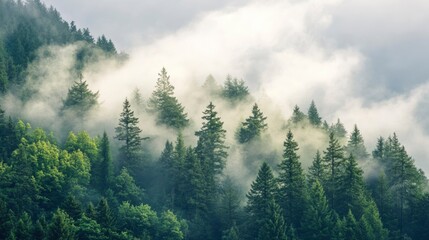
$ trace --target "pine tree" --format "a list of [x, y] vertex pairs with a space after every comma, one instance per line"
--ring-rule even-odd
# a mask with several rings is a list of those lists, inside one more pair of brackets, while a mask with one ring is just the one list
[[309, 186], [312, 186], [313, 184], [316, 180], [320, 182], [320, 183], [324, 183], [326, 180], [326, 172], [324, 167], [322, 158], [318, 149], [312, 163], [312, 164], [309, 168], [308, 173], [308, 177]]
[[189, 125], [189, 120], [186, 113], [184, 113], [184, 108], [178, 101], [176, 97], [174, 97], [174, 86], [172, 86], [169, 80], [170, 78], [165, 68], [162, 68], [161, 72], [158, 74], [158, 78], [155, 89], [152, 94], [151, 98], [149, 100], [149, 107], [151, 111], [157, 114], [157, 123], [162, 124], [175, 129], [179, 130], [184, 128]]
[[32, 239], [32, 232], [33, 224], [31, 219], [28, 213], [24, 212], [20, 219], [18, 221], [15, 230], [15, 235], [16, 239], [28, 240]]
[[360, 220], [359, 219], [360, 232], [362, 236], [362, 239], [369, 240], [382, 240], [387, 239], [388, 235], [388, 231], [384, 228], [377, 208], [375, 204], [371, 199], [368, 203], [366, 208]]
[[261, 166], [258, 173], [256, 180], [252, 182], [250, 191], [246, 195], [248, 200], [246, 209], [250, 216], [250, 220], [251, 222], [249, 230], [255, 234], [259, 233], [259, 228], [261, 227], [261, 223], [265, 220], [269, 207], [270, 202], [274, 199], [277, 189], [274, 177], [272, 172], [268, 164], [264, 162]]
[[44, 216], [42, 215], [36, 222], [34, 228], [32, 236], [34, 240], [44, 240], [46, 236], [47, 232], [47, 224]]
[[326, 198], [325, 193], [321, 184], [316, 180], [313, 184], [310, 193], [309, 201], [309, 205], [306, 209], [303, 216], [302, 227], [302, 237], [307, 240], [314, 239], [318, 239], [325, 240], [331, 239], [331, 235], [334, 224], [334, 219], [332, 211], [330, 207]]
[[345, 161], [344, 166], [344, 170], [340, 174], [338, 180], [338, 187], [337, 204], [334, 209], [342, 216], [346, 214], [350, 208], [355, 216], [359, 217], [363, 214], [363, 210], [366, 206], [366, 200], [365, 187], [363, 177], [363, 171], [359, 168], [355, 159], [353, 155], [350, 155]]
[[365, 147], [363, 138], [359, 130], [355, 124], [354, 127], [353, 131], [350, 136], [350, 138], [346, 147], [346, 152], [353, 155], [357, 160], [365, 160], [369, 155], [367, 152]]
[[134, 173], [139, 164], [138, 161], [140, 148], [141, 146], [142, 137], [140, 137], [141, 130], [138, 126], [139, 121], [137, 117], [135, 117], [128, 100], [126, 98], [123, 105], [123, 110], [120, 116], [119, 122], [119, 126], [115, 128], [116, 134], [115, 138], [120, 141], [124, 141], [124, 143], [121, 147], [120, 150], [122, 158], [121, 166], [126, 167], [129, 171]]
[[113, 170], [112, 161], [111, 157], [109, 140], [106, 132], [104, 130], [102, 138], [100, 142], [99, 150], [100, 162], [100, 180], [99, 187], [102, 192], [104, 192], [108, 189], [113, 177]]
[[360, 233], [361, 233], [359, 227], [358, 223], [356, 220], [356, 219], [351, 210], [349, 210], [347, 214], [344, 218], [344, 238], [347, 239], [362, 239]]
[[204, 177], [200, 162], [195, 153], [193, 148], [189, 147], [186, 151], [186, 156], [184, 170], [185, 172], [183, 189], [181, 194], [184, 199], [184, 208], [189, 216], [189, 220], [195, 218], [198, 213], [207, 211], [207, 206], [205, 201], [208, 197], [204, 195], [205, 186], [204, 185]]
[[338, 139], [342, 139], [346, 137], [347, 131], [346, 131], [344, 126], [341, 122], [340, 119], [338, 119], [336, 124], [331, 126], [330, 128], [330, 132], [333, 132], [335, 137]]
[[314, 102], [315, 101], [312, 101], [308, 110], [308, 116], [310, 124], [311, 124], [316, 127], [320, 127], [322, 123], [321, 117], [319, 116], [318, 111]]
[[81, 204], [73, 195], [69, 195], [65, 200], [62, 205], [62, 209], [74, 220], [75, 220], [79, 219], [82, 215], [82, 208]]
[[280, 206], [272, 199], [270, 200], [267, 215], [263, 222], [257, 238], [259, 240], [287, 240], [286, 231], [287, 227], [283, 218], [283, 214]]
[[323, 186], [326, 190], [327, 197], [330, 203], [330, 206], [335, 209], [336, 200], [336, 196], [338, 192], [338, 185], [339, 177], [341, 173], [341, 168], [344, 161], [343, 149], [336, 138], [335, 139], [334, 133], [331, 132], [329, 136], [329, 141], [328, 146], [324, 154], [323, 161], [326, 168], [327, 174], [326, 184]]
[[259, 137], [262, 132], [267, 129], [267, 124], [265, 123], [266, 117], [263, 116], [263, 114], [258, 107], [259, 106], [255, 103], [252, 109], [252, 115], [249, 117], [243, 122], [242, 122], [237, 134], [238, 141], [241, 143], [245, 143], [250, 141], [256, 137]]
[[299, 148], [297, 142], [293, 139], [293, 135], [290, 130], [284, 143], [283, 161], [279, 165], [279, 175], [278, 177], [279, 189], [278, 193], [279, 197], [279, 202], [284, 211], [286, 222], [296, 228], [300, 228], [301, 217], [305, 208], [306, 200], [306, 185], [305, 178], [297, 152]]
[[305, 119], [306, 117], [305, 115], [300, 109], [297, 105], [295, 105], [291, 119], [292, 123], [295, 124], [299, 123]]
[[103, 227], [109, 229], [113, 227], [115, 222], [114, 214], [112, 212], [106, 199], [107, 198], [102, 198], [99, 202], [96, 208], [96, 221]]
[[75, 82], [68, 91], [67, 97], [63, 102], [62, 111], [71, 111], [76, 114], [77, 117], [81, 118], [85, 117], [86, 113], [98, 105], [98, 100], [99, 94], [98, 92], [94, 93], [89, 88], [87, 82], [82, 80], [82, 76], [80, 76], [80, 80]]
[[195, 133], [198, 138], [196, 152], [201, 164], [206, 181], [207, 191], [209, 192], [205, 193], [213, 199], [217, 194], [216, 186], [218, 181], [218, 177], [222, 174], [224, 169], [227, 155], [225, 143], [225, 138], [226, 130], [223, 129], [223, 123], [217, 115], [217, 112], [214, 110], [215, 106], [210, 102], [203, 114], [205, 115], [201, 118], [204, 120], [203, 125], [200, 130]]
[[72, 240], [76, 238], [75, 237], [76, 228], [73, 223], [73, 220], [69, 217], [67, 213], [66, 213], [60, 209], [57, 209], [54, 213], [50, 225], [49, 223], [48, 231], [47, 236], [48, 234], [48, 239], [68, 240]]
[[248, 87], [244, 85], [246, 83], [242, 80], [238, 80], [237, 78], [231, 79], [233, 78], [229, 75], [228, 75], [224, 84], [222, 91], [222, 96], [234, 104], [235, 103], [246, 99], [249, 95]]

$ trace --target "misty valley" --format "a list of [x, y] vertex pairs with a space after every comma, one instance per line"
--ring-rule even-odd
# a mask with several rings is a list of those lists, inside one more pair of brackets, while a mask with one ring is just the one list
[[[357, 121], [351, 129], [347, 129], [339, 116], [331, 123], [320, 114], [330, 112], [317, 107], [316, 96], [308, 95], [308, 106], [289, 105], [272, 99], [241, 78], [230, 75], [220, 78], [209, 75], [204, 79], [177, 80], [174, 74], [183, 75], [175, 66], [158, 66], [157, 73], [145, 78], [131, 71], [129, 65], [140, 65], [130, 54], [120, 52], [112, 41], [104, 35], [94, 37], [88, 28], [78, 28], [75, 23], [65, 21], [54, 7], [48, 7], [40, 0], [0, 0], [0, 239], [35, 240], [60, 239], [172, 239], [267, 240], [354, 239], [364, 240], [429, 239], [429, 203], [428, 178], [401, 142], [401, 135], [391, 128], [391, 134], [373, 139], [364, 138]], [[372, 141], [376, 145], [369, 149], [364, 141]], [[143, 67], [136, 67], [140, 71], [150, 71]]]

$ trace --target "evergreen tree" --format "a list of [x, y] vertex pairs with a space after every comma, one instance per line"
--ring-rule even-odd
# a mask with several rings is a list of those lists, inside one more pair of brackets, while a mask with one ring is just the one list
[[102, 36], [97, 39], [96, 45], [106, 52], [107, 53], [114, 54], [118, 53], [116, 51], [116, 49], [112, 41], [107, 39], [103, 34]]
[[233, 78], [229, 75], [228, 75], [224, 84], [222, 91], [222, 96], [228, 100], [232, 103], [235, 103], [246, 99], [249, 95], [248, 87], [244, 85], [246, 83], [242, 80], [238, 80], [237, 78], [231, 79]]
[[367, 152], [365, 147], [363, 138], [359, 130], [355, 124], [354, 127], [353, 131], [350, 136], [350, 138], [346, 147], [346, 152], [353, 155], [357, 160], [365, 160], [369, 155]]
[[361, 234], [358, 223], [356, 220], [356, 219], [351, 210], [349, 210], [347, 214], [344, 218], [344, 239], [361, 239], [363, 240]]
[[32, 232], [33, 224], [31, 219], [28, 213], [24, 212], [20, 219], [18, 221], [15, 230], [15, 235], [16, 239], [28, 240], [32, 239]]
[[109, 187], [112, 180], [113, 174], [113, 169], [111, 156], [110, 151], [110, 146], [108, 137], [106, 132], [104, 131], [101, 139], [99, 148], [100, 164], [100, 178], [99, 189], [103, 192], [105, 192]]
[[306, 117], [305, 115], [300, 109], [297, 105], [295, 105], [291, 119], [292, 123], [295, 124], [299, 123], [305, 119]]
[[221, 87], [216, 81], [212, 75], [209, 75], [206, 79], [203, 85], [202, 86], [203, 90], [211, 96], [218, 96], [221, 92]]
[[69, 217], [67, 213], [66, 213], [60, 209], [57, 209], [53, 215], [51, 222], [49, 225], [47, 234], [49, 239], [67, 240], [71, 240], [75, 239], [75, 236], [76, 228], [73, 223], [73, 220]]
[[336, 199], [338, 192], [339, 177], [341, 173], [341, 168], [343, 164], [344, 160], [343, 149], [335, 137], [332, 131], [329, 136], [329, 141], [327, 149], [324, 152], [323, 162], [327, 172], [327, 176], [326, 183], [323, 188], [326, 188], [326, 194], [329, 201], [331, 207], [335, 209], [336, 205]]
[[204, 177], [200, 162], [196, 155], [195, 151], [190, 146], [186, 152], [185, 166], [184, 167], [185, 173], [184, 180], [184, 184], [182, 192], [182, 197], [185, 201], [184, 206], [185, 206], [185, 210], [189, 215], [190, 219], [194, 218], [199, 211], [203, 212], [207, 211], [207, 206], [205, 201], [207, 196], [204, 196]]
[[65, 200], [62, 205], [62, 209], [74, 220], [75, 220], [79, 219], [82, 215], [82, 207], [80, 203], [74, 196], [70, 195], [65, 199]]
[[77, 239], [88, 240], [95, 240], [108, 239], [102, 234], [102, 230], [100, 224], [99, 224], [94, 220], [88, 217], [84, 214], [77, 222], [77, 227], [78, 229], [76, 235]]
[[241, 205], [241, 193], [238, 185], [228, 176], [227, 176], [222, 185], [221, 190], [220, 209], [220, 216], [222, 216], [222, 224], [226, 230], [230, 229], [235, 226], [236, 222], [238, 222], [240, 217]]
[[359, 222], [361, 235], [362, 235], [362, 239], [375, 240], [382, 240], [387, 239], [388, 235], [388, 231], [384, 228], [377, 208], [374, 202], [370, 201], [367, 205], [361, 218]]
[[324, 183], [326, 180], [326, 172], [325, 170], [323, 161], [319, 150], [317, 150], [316, 154], [313, 160], [312, 164], [309, 168], [308, 173], [308, 177], [309, 186], [312, 186], [313, 184], [316, 180], [320, 182], [320, 183]]
[[42, 215], [36, 222], [34, 228], [32, 236], [34, 240], [44, 240], [46, 236], [47, 232], [47, 224], [44, 216]]
[[266, 212], [267, 216], [262, 224], [262, 227], [259, 232], [257, 240], [287, 240], [286, 233], [286, 226], [280, 206], [272, 199], [271, 199], [267, 213]]
[[318, 113], [318, 111], [314, 102], [315, 101], [312, 101], [308, 110], [308, 116], [310, 124], [311, 124], [316, 127], [322, 126], [321, 125], [322, 123], [321, 118]]
[[108, 203], [106, 198], [102, 198], [99, 202], [96, 208], [96, 221], [103, 227], [109, 230], [110, 229], [113, 227], [114, 227], [115, 219], [114, 215]]
[[175, 187], [176, 181], [176, 171], [177, 171], [175, 162], [174, 153], [174, 147], [171, 142], [167, 140], [165, 144], [164, 150], [163, 150], [159, 159], [160, 164], [162, 168], [161, 173], [162, 174], [161, 179], [163, 186], [163, 194], [165, 194], [166, 199], [165, 205], [171, 209], [175, 209], [175, 197], [176, 191]]
[[344, 170], [340, 173], [338, 181], [338, 187], [337, 204], [334, 209], [342, 216], [346, 214], [350, 208], [355, 216], [359, 217], [363, 214], [363, 210], [366, 206], [366, 198], [364, 181], [362, 176], [363, 172], [358, 166], [356, 161], [353, 155], [350, 155], [345, 161], [344, 166]]
[[248, 200], [246, 209], [250, 216], [250, 232], [253, 233], [253, 236], [257, 236], [258, 233], [262, 223], [267, 218], [266, 214], [269, 210], [269, 206], [273, 199], [277, 189], [274, 177], [272, 172], [268, 164], [264, 162], [261, 166], [258, 173], [256, 180], [252, 182], [250, 191], [246, 195]]
[[331, 239], [331, 235], [334, 224], [334, 219], [332, 211], [330, 207], [326, 198], [325, 193], [321, 184], [316, 180], [313, 184], [310, 193], [309, 201], [309, 205], [306, 209], [303, 216], [302, 227], [302, 235], [303, 239], [318, 239], [325, 240]]
[[239, 234], [238, 228], [235, 225], [233, 226], [229, 229], [223, 232], [222, 239], [223, 240], [238, 240], [240, 239]]
[[347, 131], [346, 131], [344, 126], [340, 121], [340, 119], [338, 119], [336, 124], [335, 125], [331, 125], [330, 130], [330, 132], [333, 132], [336, 139], [342, 139], [346, 137]]
[[84, 118], [86, 113], [98, 105], [98, 101], [99, 93], [97, 92], [95, 93], [90, 90], [86, 81], [82, 81], [82, 76], [79, 81], [75, 82], [68, 91], [67, 97], [63, 102], [62, 111], [70, 111], [80, 118]]
[[174, 88], [169, 81], [170, 77], [167, 73], [166, 69], [162, 68], [161, 72], [158, 74], [158, 78], [155, 89], [152, 94], [151, 98], [149, 100], [149, 106], [152, 112], [157, 113], [157, 123], [165, 125], [169, 127], [179, 130], [184, 128], [189, 125], [189, 120], [186, 113], [184, 113], [184, 107], [178, 102], [177, 98], [173, 96], [174, 94]]
[[301, 217], [306, 206], [306, 190], [305, 192], [306, 185], [305, 178], [297, 152], [299, 148], [297, 142], [293, 139], [293, 135], [290, 130], [284, 143], [283, 161], [279, 165], [279, 175], [278, 177], [279, 189], [278, 193], [279, 197], [279, 202], [284, 211], [286, 222], [296, 228], [300, 228]]
[[118, 176], [115, 177], [112, 183], [112, 189], [115, 193], [115, 197], [119, 200], [119, 202], [127, 201], [133, 204], [139, 204], [142, 202], [143, 198], [143, 190], [139, 187], [136, 184], [134, 179], [129, 173], [126, 168], [123, 168]]
[[139, 157], [139, 153], [141, 145], [142, 137], [140, 137], [141, 130], [138, 126], [139, 121], [137, 117], [135, 117], [128, 100], [126, 98], [123, 105], [123, 110], [120, 116], [119, 122], [119, 126], [115, 128], [116, 134], [115, 138], [119, 140], [124, 142], [120, 149], [121, 155], [122, 157], [121, 166], [126, 167], [130, 172], [134, 173], [139, 166], [139, 162], [138, 161]]
[[195, 150], [200, 161], [203, 172], [206, 181], [207, 191], [206, 195], [213, 199], [217, 194], [217, 187], [218, 178], [222, 173], [226, 163], [225, 163], [227, 155], [225, 143], [225, 136], [226, 132], [223, 128], [223, 123], [217, 115], [217, 112], [214, 110], [215, 106], [210, 102], [203, 114], [205, 115], [201, 118], [204, 120], [203, 125], [200, 130], [195, 133], [198, 138], [197, 146]]
[[243, 122], [242, 122], [237, 134], [238, 141], [241, 143], [245, 143], [250, 141], [256, 137], [259, 137], [262, 132], [267, 129], [267, 124], [265, 123], [266, 117], [263, 116], [263, 114], [258, 107], [259, 106], [255, 103], [252, 109], [252, 115], [249, 117]]

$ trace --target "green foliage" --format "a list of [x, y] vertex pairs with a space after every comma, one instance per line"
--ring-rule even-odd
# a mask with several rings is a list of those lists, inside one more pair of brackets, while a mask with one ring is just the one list
[[258, 173], [256, 180], [251, 183], [251, 188], [247, 194], [247, 204], [246, 209], [249, 214], [251, 219], [250, 227], [250, 231], [254, 234], [258, 234], [261, 224], [266, 218], [266, 214], [268, 211], [270, 203], [274, 198], [277, 191], [276, 183], [272, 172], [269, 166], [264, 162], [261, 166]]
[[99, 155], [100, 161], [99, 172], [97, 175], [93, 170], [93, 177], [95, 174], [95, 176], [99, 175], [99, 177], [98, 188], [103, 192], [105, 192], [109, 187], [112, 181], [113, 175], [113, 168], [111, 154], [110, 149], [110, 145], [108, 137], [106, 132], [104, 131], [103, 135], [99, 144]]
[[225, 166], [227, 154], [226, 150], [225, 139], [226, 130], [223, 129], [223, 123], [217, 115], [217, 113], [214, 109], [215, 107], [211, 102], [203, 113], [204, 115], [202, 118], [204, 121], [200, 130], [194, 133], [198, 138], [197, 146], [195, 150], [200, 161], [201, 165], [206, 181], [207, 190], [206, 194], [212, 198], [216, 196], [216, 189], [217, 177], [221, 175]]
[[286, 233], [286, 226], [280, 206], [272, 199], [270, 202], [269, 207], [267, 212], [267, 216], [263, 222], [262, 223], [262, 227], [259, 232], [257, 240], [287, 240]]
[[322, 124], [322, 120], [318, 113], [318, 111], [314, 102], [315, 101], [312, 101], [308, 110], [308, 117], [310, 124], [311, 124], [316, 127], [320, 127]]
[[266, 117], [264, 117], [257, 104], [255, 103], [252, 109], [252, 115], [249, 117], [243, 122], [242, 122], [240, 127], [237, 133], [237, 138], [240, 144], [241, 143], [245, 143], [250, 141], [255, 138], [260, 136], [261, 133], [267, 129], [267, 124], [265, 123]]
[[76, 225], [78, 229], [76, 235], [77, 239], [88, 240], [95, 240], [108, 239], [107, 237], [103, 235], [101, 226], [94, 220], [88, 217], [84, 214], [76, 223]]
[[143, 190], [137, 186], [134, 180], [134, 179], [125, 168], [123, 168], [120, 173], [114, 180], [112, 184], [112, 189], [115, 193], [116, 198], [120, 201], [118, 202], [128, 201], [133, 204], [139, 204], [142, 202], [143, 196]]
[[346, 137], [347, 133], [344, 126], [340, 121], [340, 119], [338, 119], [336, 124], [331, 125], [329, 129], [329, 132], [332, 132], [337, 139], [342, 139]]
[[294, 139], [291, 131], [289, 131], [283, 145], [284, 145], [283, 159], [279, 166], [279, 175], [277, 181], [279, 185], [278, 194], [279, 202], [284, 211], [285, 220], [288, 224], [298, 228], [300, 227], [301, 218], [305, 208], [307, 199], [306, 196], [306, 183], [305, 178], [297, 152], [299, 148], [297, 143]]
[[365, 147], [363, 138], [359, 130], [355, 124], [354, 127], [353, 131], [350, 136], [350, 138], [347, 145], [345, 149], [347, 153], [351, 154], [358, 160], [366, 160], [369, 155], [367, 152]]
[[238, 80], [237, 78], [231, 79], [233, 78], [229, 75], [228, 75], [224, 84], [222, 91], [222, 96], [226, 99], [230, 101], [232, 103], [234, 103], [245, 100], [249, 97], [249, 92], [248, 88], [245, 84], [244, 80]]
[[291, 119], [291, 121], [293, 124], [297, 124], [301, 122], [305, 119], [306, 119], [307, 116], [303, 113], [297, 105], [295, 105]]
[[185, 226], [179, 221], [174, 213], [169, 210], [167, 210], [161, 214], [159, 221], [158, 232], [158, 239], [165, 240], [179, 240], [184, 239], [184, 236], [183, 229]]
[[341, 169], [344, 161], [344, 155], [342, 146], [340, 145], [338, 141], [335, 137], [332, 131], [329, 136], [329, 141], [327, 149], [324, 152], [323, 162], [326, 169], [327, 175], [326, 183], [323, 185], [326, 190], [327, 197], [330, 203], [331, 207], [335, 208], [336, 199], [338, 192], [339, 177], [341, 173]]
[[130, 172], [134, 173], [139, 166], [139, 161], [138, 161], [142, 138], [140, 136], [141, 130], [138, 126], [139, 121], [137, 117], [134, 116], [134, 111], [132, 111], [129, 101], [126, 98], [123, 105], [123, 110], [120, 116], [119, 123], [118, 127], [115, 128], [116, 134], [115, 138], [124, 142], [120, 149], [121, 153], [121, 167], [127, 168]]
[[156, 226], [159, 222], [156, 212], [153, 211], [149, 205], [143, 205], [143, 204], [135, 206], [132, 205], [127, 202], [123, 202], [120, 206], [118, 215], [120, 220], [119, 222], [121, 226], [120, 227], [125, 230], [130, 231], [134, 235], [140, 238], [147, 238], [150, 236], [155, 236], [156, 232]]
[[312, 186], [314, 182], [319, 181], [319, 183], [323, 183], [327, 180], [325, 180], [326, 176], [326, 170], [324, 167], [323, 161], [319, 151], [318, 149], [311, 165], [308, 170], [308, 177], [307, 177], [309, 184], [309, 186]]
[[169, 80], [170, 78], [165, 68], [162, 68], [161, 72], [158, 74], [158, 78], [155, 89], [152, 94], [151, 98], [149, 100], [149, 107], [151, 111], [157, 114], [157, 123], [162, 124], [175, 129], [179, 130], [184, 128], [189, 125], [189, 120], [186, 113], [184, 113], [184, 108], [178, 101], [176, 97], [174, 97], [174, 86], [172, 86]]
[[95, 93], [90, 90], [87, 83], [81, 79], [75, 82], [68, 91], [67, 97], [63, 102], [62, 110], [69, 114], [75, 114], [79, 118], [84, 118], [89, 111], [97, 107], [98, 103], [98, 96], [99, 98], [98, 92]]
[[302, 225], [303, 239], [330, 239], [331, 234], [333, 230], [334, 224], [334, 217], [331, 209], [326, 198], [325, 193], [321, 184], [316, 180], [313, 184], [311, 189], [309, 193], [309, 205], [305, 212], [303, 216]]
[[72, 240], [75, 239], [76, 228], [74, 225], [73, 220], [69, 217], [67, 213], [60, 209], [57, 209], [54, 213], [52, 217], [52, 219], [48, 227], [48, 231], [47, 233], [48, 239], [68, 240]]

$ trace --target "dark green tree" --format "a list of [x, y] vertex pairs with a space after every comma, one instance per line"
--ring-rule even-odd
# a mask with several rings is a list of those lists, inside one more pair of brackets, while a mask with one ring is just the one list
[[222, 91], [222, 96], [233, 103], [235, 103], [244, 100], [249, 96], [249, 92], [248, 88], [243, 80], [238, 80], [237, 78], [231, 79], [233, 78], [229, 75], [228, 75], [224, 84]]
[[256, 180], [252, 182], [250, 191], [246, 194], [247, 200], [247, 204], [246, 209], [250, 216], [249, 221], [249, 228], [250, 236], [257, 236], [261, 227], [263, 222], [266, 220], [267, 216], [266, 214], [269, 210], [269, 205], [273, 200], [277, 191], [277, 186], [272, 172], [268, 164], [264, 162], [261, 166], [258, 173]]
[[133, 204], [140, 204], [143, 200], [143, 190], [139, 187], [136, 184], [134, 179], [129, 173], [126, 168], [123, 168], [118, 176], [115, 177], [112, 183], [112, 190], [114, 191], [115, 195], [119, 202], [127, 201]]
[[324, 188], [331, 207], [335, 209], [336, 205], [336, 198], [338, 194], [339, 176], [340, 176], [344, 160], [344, 156], [343, 147], [340, 145], [333, 132], [331, 132], [329, 136], [329, 141], [327, 149], [324, 152], [323, 162], [326, 169], [327, 175], [326, 184], [325, 182]]
[[129, 101], [126, 98], [123, 105], [123, 110], [120, 116], [119, 122], [119, 126], [115, 128], [116, 134], [115, 138], [124, 143], [120, 148], [121, 156], [121, 167], [127, 168], [130, 172], [134, 173], [139, 167], [139, 153], [141, 146], [142, 137], [140, 137], [141, 130], [138, 126], [139, 121], [137, 117], [134, 116], [134, 111], [132, 111]]
[[287, 228], [286, 225], [281, 208], [273, 199], [271, 199], [267, 213], [266, 212], [267, 216], [262, 223], [262, 227], [259, 232], [257, 240], [287, 240], [286, 231]]
[[28, 213], [24, 212], [21, 217], [18, 221], [16, 225], [15, 231], [15, 235], [16, 239], [28, 240], [32, 239], [33, 223]]
[[227, 176], [223, 182], [221, 188], [220, 206], [219, 208], [220, 212], [220, 216], [222, 216], [222, 221], [223, 229], [227, 230], [232, 228], [240, 220], [241, 210], [241, 201], [242, 195], [241, 197], [239, 186], [235, 183], [231, 177]]
[[75, 239], [76, 228], [73, 223], [73, 220], [69, 217], [67, 213], [66, 213], [60, 209], [57, 209], [54, 213], [51, 221], [48, 227], [48, 233], [47, 231], [48, 239], [68, 240], [72, 240]]
[[302, 235], [303, 239], [319, 239], [326, 240], [331, 239], [331, 235], [334, 224], [334, 217], [331, 209], [326, 198], [325, 193], [321, 184], [316, 180], [313, 184], [311, 189], [309, 192], [309, 205], [305, 212], [303, 216], [302, 223]]
[[47, 232], [47, 225], [46, 220], [43, 214], [36, 222], [34, 226], [33, 232], [32, 236], [34, 240], [44, 240], [46, 236]]
[[300, 123], [302, 121], [306, 118], [306, 116], [300, 109], [296, 104], [295, 107], [294, 107], [291, 119], [291, 122], [294, 124]]
[[102, 198], [99, 202], [96, 208], [96, 220], [102, 227], [107, 229], [108, 231], [112, 228], [114, 227], [115, 221], [115, 217], [110, 207], [106, 198]]
[[79, 219], [82, 215], [82, 213], [83, 213], [81, 204], [73, 195], [69, 195], [62, 204], [62, 209], [74, 220], [75, 220]]
[[340, 119], [338, 119], [336, 124], [331, 125], [329, 131], [334, 133], [335, 138], [340, 139], [342, 139], [346, 137], [347, 133], [344, 126], [341, 122]]
[[117, 54], [116, 49], [113, 43], [110, 39], [108, 41], [107, 38], [103, 35], [97, 39], [96, 45], [101, 48], [104, 52], [112, 54]]
[[326, 180], [326, 172], [322, 158], [318, 149], [311, 165], [308, 170], [308, 177], [309, 186], [312, 186], [313, 184], [316, 180], [320, 182], [318, 183], [324, 183]]
[[315, 101], [312, 101], [308, 110], [308, 116], [310, 124], [311, 124], [316, 127], [320, 127], [322, 125], [322, 121], [320, 115], [319, 117], [318, 111], [314, 102]]
[[100, 172], [99, 177], [100, 175], [99, 189], [103, 192], [105, 192], [109, 187], [112, 181], [113, 175], [113, 169], [111, 156], [110, 149], [110, 145], [108, 137], [106, 132], [104, 130], [99, 146], [100, 168]]
[[68, 91], [67, 97], [63, 102], [62, 110], [66, 112], [70, 112], [74, 114], [81, 119], [84, 118], [87, 113], [98, 105], [98, 101], [99, 93], [97, 92], [95, 93], [90, 90], [86, 81], [83, 81], [82, 78], [80, 80], [75, 82]]
[[305, 178], [297, 152], [298, 150], [298, 143], [294, 140], [292, 132], [289, 131], [283, 145], [284, 145], [283, 160], [278, 166], [279, 170], [278, 182], [279, 186], [278, 196], [280, 205], [284, 211], [284, 214], [286, 222], [294, 227], [299, 229], [302, 215], [306, 206], [306, 185]]
[[77, 229], [76, 237], [80, 240], [95, 240], [108, 239], [107, 237], [103, 235], [101, 226], [94, 220], [88, 217], [84, 214], [76, 223]]
[[207, 196], [204, 195], [205, 191], [204, 180], [205, 176], [203, 175], [203, 171], [199, 160], [193, 148], [189, 147], [186, 151], [184, 171], [185, 171], [183, 186], [180, 194], [183, 199], [184, 197], [184, 208], [190, 219], [195, 218], [198, 212], [204, 212], [208, 211], [206, 202]]
[[244, 122], [242, 122], [237, 134], [238, 141], [241, 143], [245, 143], [250, 141], [256, 137], [259, 137], [261, 133], [267, 129], [267, 124], [265, 123], [266, 117], [264, 117], [257, 104], [255, 103], [252, 109], [252, 115], [247, 118]]
[[365, 147], [363, 138], [359, 130], [355, 124], [354, 128], [350, 136], [350, 138], [347, 145], [345, 149], [347, 153], [352, 154], [358, 161], [367, 159], [369, 155], [366, 150], [366, 147]]
[[376, 205], [372, 200], [368, 202], [367, 207], [366, 207], [362, 216], [359, 221], [360, 230], [361, 236], [362, 234], [362, 239], [369, 240], [383, 240], [387, 239], [388, 235], [388, 231], [384, 228]]
[[204, 115], [202, 118], [204, 121], [200, 130], [194, 133], [198, 138], [197, 145], [195, 150], [200, 161], [206, 183], [207, 191], [206, 196], [210, 196], [213, 201], [216, 195], [217, 197], [217, 188], [218, 178], [223, 172], [226, 162], [227, 153], [226, 151], [227, 147], [225, 144], [225, 138], [226, 130], [223, 129], [223, 123], [215, 110], [215, 106], [211, 102], [203, 113]]
[[176, 97], [174, 97], [174, 86], [169, 82], [170, 77], [164, 67], [161, 71], [158, 75], [158, 78], [155, 89], [152, 94], [151, 98], [149, 100], [149, 107], [152, 112], [156, 113], [157, 117], [157, 123], [162, 124], [175, 129], [179, 130], [184, 128], [189, 125], [189, 120], [186, 113], [184, 112], [184, 108], [178, 101]]

